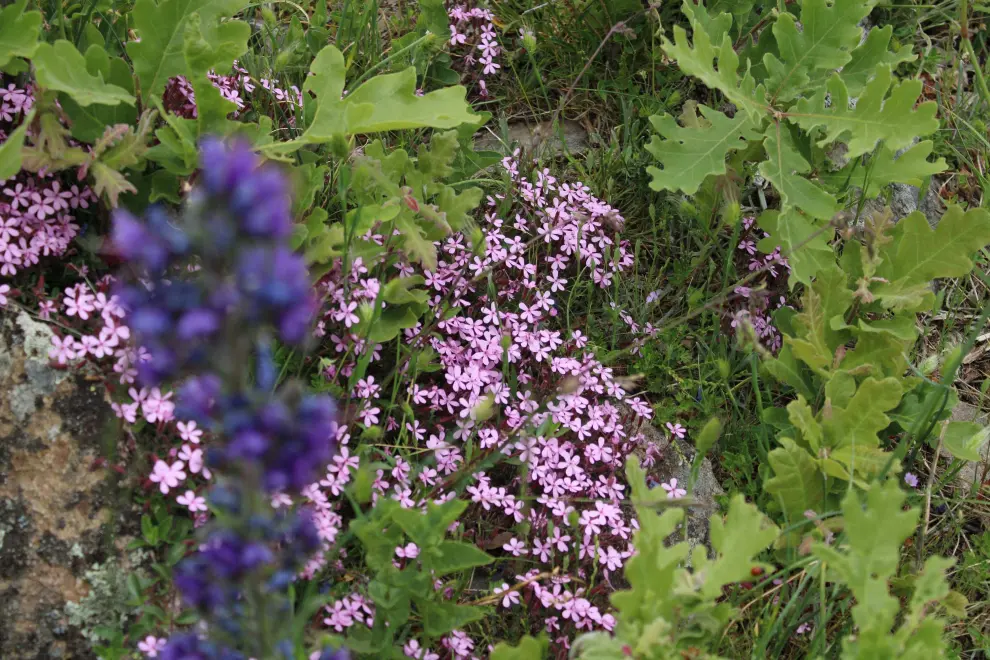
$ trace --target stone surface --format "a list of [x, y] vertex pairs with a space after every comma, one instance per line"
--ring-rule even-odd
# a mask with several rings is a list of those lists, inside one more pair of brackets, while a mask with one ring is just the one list
[[84, 579], [87, 568], [106, 559], [107, 524], [111, 511], [106, 505], [106, 477], [104, 471], [91, 469], [113, 417], [100, 388], [77, 375], [50, 367], [47, 352], [52, 338], [48, 327], [23, 314], [6, 314], [0, 324], [0, 447], [0, 659], [94, 658], [79, 630], [69, 626], [65, 610], [66, 603], [83, 599], [89, 589]]
[[[955, 483], [960, 487], [968, 490], [978, 481], [990, 475], [990, 441], [981, 448], [980, 453], [984, 460], [978, 462], [966, 462], [962, 467], [956, 477]], [[975, 422], [985, 425], [990, 421], [987, 415], [980, 412], [978, 408], [960, 401], [953, 410], [949, 421], [958, 421]], [[943, 460], [952, 458], [943, 451]]]
[[475, 149], [509, 152], [516, 143], [526, 152], [534, 156], [556, 156], [562, 154], [565, 150], [572, 155], [581, 154], [589, 148], [589, 135], [581, 124], [575, 121], [566, 120], [561, 123], [560, 132], [553, 130], [550, 122], [515, 122], [508, 125], [508, 136], [502, 136], [496, 131], [484, 129], [475, 137]]
[[[660, 453], [654, 465], [647, 470], [649, 483], [652, 487], [659, 488], [661, 483], [669, 483], [672, 478], [676, 478], [678, 485], [687, 488], [690, 478], [691, 467], [696, 451], [694, 445], [688, 441], [675, 438], [671, 439], [667, 435], [648, 423], [644, 423], [637, 430], [645, 435], [648, 441], [660, 448]], [[687, 521], [688, 541], [692, 548], [699, 544], [709, 545], [709, 523], [711, 516], [719, 512], [719, 507], [715, 497], [725, 494], [714, 475], [710, 461], [704, 457], [692, 494], [692, 503], [687, 510]]]

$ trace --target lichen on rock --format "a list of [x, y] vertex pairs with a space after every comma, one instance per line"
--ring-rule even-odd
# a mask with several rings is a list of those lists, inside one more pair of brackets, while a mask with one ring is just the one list
[[0, 390], [7, 395], [0, 398], [0, 659], [9, 660], [24, 658], [94, 658], [86, 639], [69, 624], [65, 603], [83, 600], [89, 592], [85, 577], [91, 566], [107, 561], [112, 510], [106, 506], [106, 473], [92, 467], [101, 454], [101, 445], [113, 431], [113, 417], [102, 389], [76, 373], [51, 367], [47, 354], [53, 332], [24, 312], [6, 317], [0, 325]]

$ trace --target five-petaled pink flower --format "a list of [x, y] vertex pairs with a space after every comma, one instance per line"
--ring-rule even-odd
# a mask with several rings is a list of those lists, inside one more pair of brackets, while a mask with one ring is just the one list
[[138, 648], [146, 657], [153, 658], [158, 657], [159, 652], [165, 648], [167, 640], [163, 638], [158, 638], [149, 634], [144, 640], [138, 643]]
[[513, 537], [509, 542], [503, 545], [502, 548], [506, 551], [517, 557], [528, 553], [523, 542]]
[[159, 483], [160, 490], [163, 494], [167, 494], [171, 488], [177, 487], [180, 482], [184, 480], [187, 476], [183, 469], [185, 466], [182, 461], [175, 461], [170, 465], [160, 459], [155, 463], [152, 474], [148, 477], [152, 482]]
[[518, 591], [510, 590], [508, 583], [503, 583], [501, 587], [496, 587], [494, 590], [494, 594], [498, 595], [502, 594], [503, 596], [501, 602], [503, 607], [509, 609], [512, 605], [520, 603], [520, 595]]
[[686, 428], [678, 423], [673, 423], [667, 422], [666, 425], [667, 430], [673, 435], [680, 439], [684, 439], [686, 435]]
[[678, 480], [675, 478], [671, 478], [669, 483], [661, 483], [661, 487], [667, 492], [668, 499], [678, 499], [685, 496], [688, 493], [685, 489], [678, 487]]
[[207, 507], [205, 498], [201, 496], [197, 496], [192, 490], [188, 490], [182, 495], [178, 496], [176, 500], [179, 504], [187, 507], [191, 513], [195, 513], [198, 511], [207, 511]]

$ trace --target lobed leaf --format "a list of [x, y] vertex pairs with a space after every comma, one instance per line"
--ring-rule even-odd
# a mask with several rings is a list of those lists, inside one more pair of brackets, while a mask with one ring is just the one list
[[31, 58], [36, 50], [43, 20], [42, 12], [36, 11], [24, 12], [28, 0], [20, 0], [0, 10], [0, 69], [6, 66], [14, 57]]
[[750, 140], [755, 140], [759, 137], [758, 128], [745, 113], [739, 113], [732, 118], [701, 104], [698, 109], [705, 122], [692, 126], [679, 126], [674, 118], [668, 114], [650, 117], [650, 122], [658, 135], [654, 135], [645, 148], [660, 162], [660, 168], [651, 166], [646, 169], [653, 176], [650, 186], [653, 190], [679, 190], [687, 194], [694, 194], [708, 176], [726, 173], [726, 159], [730, 151], [745, 148]]
[[44, 88], [65, 93], [79, 105], [85, 107], [92, 104], [116, 105], [122, 103], [133, 106], [136, 100], [125, 88], [104, 82], [102, 73], [93, 74], [88, 71], [86, 60], [71, 42], [64, 40], [57, 40], [54, 44], [40, 43], [32, 59], [38, 84]]
[[221, 18], [233, 16], [245, 8], [248, 4], [246, 0], [143, 0], [137, 0], [131, 13], [134, 26], [140, 40], [127, 42], [126, 49], [132, 60], [135, 73], [139, 79], [141, 98], [147, 105], [160, 96], [171, 77], [185, 74], [187, 65], [184, 53], [187, 24], [194, 13], [200, 17], [202, 37], [208, 45], [222, 42], [219, 23]]
[[847, 157], [854, 158], [873, 151], [880, 140], [890, 149], [896, 150], [911, 145], [918, 136], [931, 134], [939, 127], [935, 115], [938, 106], [933, 100], [914, 106], [922, 90], [921, 80], [909, 80], [894, 84], [889, 66], [879, 65], [874, 76], [866, 85], [862, 94], [852, 107], [847, 86], [839, 74], [833, 74], [825, 88], [811, 98], [799, 101], [794, 112], [787, 113], [787, 117], [809, 132], [822, 126], [826, 134], [816, 143], [821, 146], [840, 141], [847, 143]]

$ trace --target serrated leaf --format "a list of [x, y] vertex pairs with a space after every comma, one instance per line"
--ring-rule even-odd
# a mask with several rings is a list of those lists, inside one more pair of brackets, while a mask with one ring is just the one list
[[789, 280], [792, 286], [798, 282], [808, 285], [819, 272], [835, 264], [835, 253], [829, 242], [835, 235], [834, 229], [820, 221], [815, 221], [792, 208], [782, 213], [775, 211], [768, 211], [761, 214], [757, 224], [770, 235], [760, 240], [757, 247], [762, 251], [769, 254], [780, 246], [782, 255], [787, 258], [790, 269]]
[[435, 244], [426, 237], [423, 231], [414, 220], [401, 214], [395, 220], [395, 225], [402, 235], [404, 249], [412, 261], [418, 261], [429, 270], [435, 270], [437, 266], [437, 253]]
[[877, 447], [879, 443], [878, 433], [890, 424], [890, 420], [884, 413], [897, 407], [903, 392], [900, 380], [894, 376], [880, 380], [870, 376], [862, 382], [846, 407], [832, 406], [830, 417], [824, 417], [823, 422], [829, 446], [834, 449], [849, 445], [857, 447]]
[[131, 15], [140, 41], [129, 41], [126, 46], [139, 80], [141, 97], [146, 104], [151, 104], [151, 99], [160, 97], [170, 77], [185, 74], [187, 66], [183, 51], [188, 20], [194, 13], [200, 16], [202, 36], [207, 43], [214, 44], [222, 42], [218, 37], [219, 22], [221, 18], [232, 16], [248, 6], [246, 0], [150, 0], [137, 0]]
[[32, 59], [38, 83], [41, 87], [67, 94], [78, 104], [84, 107], [95, 103], [113, 106], [120, 103], [134, 105], [135, 101], [134, 97], [124, 89], [116, 85], [106, 83], [101, 74], [91, 75], [86, 67], [86, 60], [70, 41], [58, 40], [54, 44], [40, 43]]
[[746, 114], [740, 113], [731, 118], [716, 110], [700, 104], [700, 112], [707, 124], [691, 127], [678, 125], [674, 117], [667, 114], [650, 117], [650, 122], [658, 135], [653, 135], [646, 148], [660, 163], [660, 168], [651, 166], [646, 169], [652, 177], [650, 187], [654, 190], [679, 190], [687, 194], [694, 194], [708, 176], [726, 173], [726, 159], [730, 151], [745, 148], [750, 140], [758, 139], [757, 125], [752, 122]]
[[241, 21], [228, 21], [216, 27], [212, 42], [205, 39], [201, 18], [198, 13], [193, 13], [186, 22], [182, 52], [186, 66], [186, 75], [193, 87], [196, 98], [198, 136], [211, 134], [224, 135], [229, 132], [226, 116], [238, 109], [236, 103], [224, 98], [207, 76], [211, 70], [228, 70], [236, 59], [247, 51], [247, 42], [251, 32], [249, 24]]
[[888, 280], [889, 284], [879, 283], [873, 289], [878, 297], [883, 297], [887, 291], [896, 290], [942, 277], [960, 277], [969, 273], [973, 266], [970, 256], [990, 243], [990, 213], [983, 209], [972, 209], [965, 212], [957, 205], [951, 204], [933, 231], [923, 213], [914, 212], [899, 222], [893, 231], [893, 241], [880, 251], [883, 259], [876, 274]]
[[[122, 124], [134, 124], [137, 118], [137, 109], [127, 104], [121, 103], [112, 106], [100, 104], [94, 104], [84, 107], [75, 102], [71, 96], [62, 93], [59, 98], [59, 102], [68, 117], [71, 135], [78, 140], [90, 143], [96, 142], [103, 134], [107, 126]], [[134, 94], [132, 72], [127, 62], [120, 58], [110, 58], [102, 44], [95, 44], [88, 47], [84, 55], [88, 72], [94, 75], [101, 75], [105, 81], [121, 88], [130, 94]]]
[[787, 406], [788, 419], [794, 427], [800, 431], [801, 437], [809, 446], [813, 454], [817, 454], [822, 445], [822, 429], [806, 399], [799, 395], [797, 400], [790, 402]]
[[126, 193], [136, 193], [137, 189], [121, 172], [108, 166], [98, 160], [90, 166], [89, 172], [93, 179], [93, 191], [99, 196], [105, 197], [111, 207], [116, 208], [119, 204], [119, 195]]
[[732, 40], [726, 32], [722, 31], [721, 26], [710, 24], [706, 27], [713, 29], [713, 34], [709, 34], [705, 26], [695, 15], [693, 5], [685, 0], [681, 10], [690, 21], [693, 32], [693, 45], [688, 39], [686, 30], [678, 24], [673, 27], [674, 38], [673, 42], [663, 37], [663, 50], [668, 57], [674, 59], [682, 72], [698, 78], [710, 88], [719, 89], [728, 99], [749, 116], [752, 121], [759, 122], [766, 114], [768, 109], [763, 88], [758, 88], [752, 76], [747, 72], [740, 78], [738, 73], [739, 59], [733, 48]]
[[844, 190], [851, 186], [860, 188], [864, 196], [868, 198], [877, 197], [890, 183], [903, 183], [920, 188], [926, 178], [945, 170], [947, 166], [943, 157], [933, 161], [928, 161], [933, 149], [933, 143], [929, 141], [922, 141], [908, 149], [899, 156], [884, 143], [865, 167], [857, 162], [851, 163], [837, 172], [823, 174], [819, 177], [825, 184], [837, 190]]
[[765, 134], [766, 138], [764, 144], [768, 159], [760, 163], [758, 170], [763, 177], [772, 183], [781, 196], [783, 210], [794, 207], [799, 208], [815, 218], [829, 219], [840, 209], [834, 198], [816, 184], [800, 175], [811, 172], [811, 165], [799, 152], [788, 129], [779, 122], [770, 125]]
[[266, 151], [287, 155], [305, 145], [330, 142], [335, 136], [345, 136], [424, 127], [439, 128], [452, 128], [465, 123], [477, 123], [479, 117], [472, 113], [465, 99], [466, 89], [461, 86], [448, 87], [428, 93], [421, 97], [416, 95], [416, 70], [411, 67], [397, 73], [374, 76], [342, 99], [346, 69], [343, 56], [335, 46], [329, 44], [313, 59], [303, 92], [315, 96], [315, 101], [307, 98], [307, 103], [313, 108], [310, 123], [301, 137], [289, 142], [272, 145]]
[[[758, 508], [746, 502], [744, 495], [736, 494], [730, 502], [728, 512], [724, 519], [718, 515], [712, 516], [710, 523], [711, 544], [717, 555], [717, 559], [705, 565], [696, 564], [695, 571], [705, 577], [700, 592], [703, 597], [714, 599], [720, 596], [725, 585], [751, 578], [754, 558], [776, 540], [780, 531]], [[703, 549], [700, 556], [706, 555]], [[697, 551], [694, 558], [699, 558]]]
[[832, 320], [837, 317], [841, 318], [853, 301], [853, 292], [848, 289], [845, 275], [835, 264], [821, 272], [803, 297], [803, 310], [794, 317], [795, 336], [785, 336], [785, 342], [789, 344], [795, 356], [817, 371], [824, 371], [833, 362], [836, 348], [844, 341], [845, 333], [832, 329]]
[[802, 519], [805, 511], [822, 512], [825, 495], [825, 479], [819, 470], [813, 457], [790, 438], [783, 437], [779, 439], [782, 447], [769, 452], [768, 457], [774, 476], [766, 481], [763, 489], [776, 496], [789, 520], [794, 521]]
[[[935, 115], [938, 106], [933, 100], [914, 106], [922, 89], [921, 80], [908, 80], [897, 83], [891, 88], [892, 76], [888, 65], [879, 65], [874, 76], [866, 85], [854, 107], [850, 107], [848, 89], [839, 74], [832, 75], [825, 88], [809, 99], [799, 100], [795, 112], [788, 112], [787, 117], [809, 132], [822, 126], [826, 134], [816, 143], [823, 147], [834, 142], [845, 142], [848, 149], [846, 156], [853, 158], [873, 151], [879, 141], [883, 141], [888, 148], [895, 150], [911, 145], [917, 137], [933, 133], [939, 127]], [[826, 93], [830, 96], [826, 106]]]
[[785, 11], [778, 16], [772, 28], [780, 58], [780, 63], [772, 74], [768, 86], [768, 91], [774, 99], [790, 99], [811, 80], [816, 79], [819, 72], [836, 70], [851, 60], [851, 50], [859, 43], [862, 30], [857, 24], [870, 13], [875, 2], [871, 0], [835, 0], [830, 4], [823, 0], [805, 0], [801, 2], [800, 29], [796, 17]]
[[851, 95], [858, 96], [867, 82], [874, 74], [879, 65], [887, 65], [892, 71], [901, 63], [913, 61], [917, 57], [911, 53], [911, 46], [905, 45], [896, 51], [889, 51], [888, 48], [893, 29], [892, 25], [881, 27], [875, 27], [870, 30], [865, 40], [851, 52], [849, 61], [843, 66], [841, 75]]
[[24, 12], [28, 0], [22, 0], [0, 10], [0, 68], [5, 67], [14, 57], [31, 58], [37, 48], [40, 31], [43, 20], [42, 14], [37, 11]]
[[958, 422], [945, 422], [943, 441], [944, 447], [956, 458], [968, 461], [979, 462], [983, 460], [982, 449], [990, 435], [990, 428], [974, 422]]

